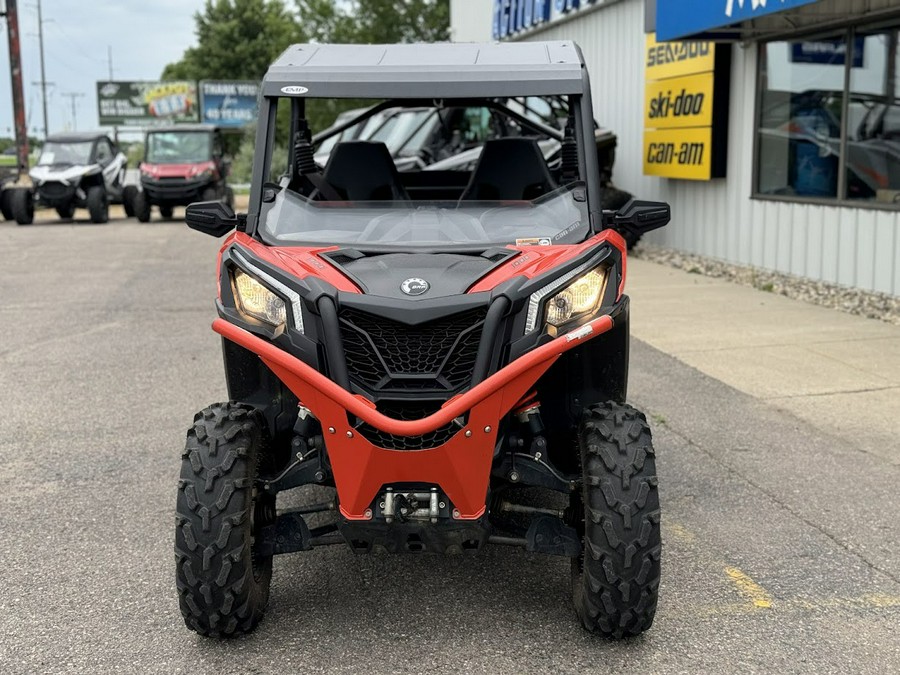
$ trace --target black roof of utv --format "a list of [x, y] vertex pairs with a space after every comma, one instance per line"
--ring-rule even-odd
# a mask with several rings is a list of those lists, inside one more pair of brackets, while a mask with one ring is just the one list
[[589, 87], [580, 48], [571, 41], [550, 42], [494, 43], [451, 43], [382, 45], [294, 45], [285, 50], [270, 67], [264, 78], [262, 90], [265, 96], [302, 95], [331, 98], [473, 98], [508, 96], [582, 94]]

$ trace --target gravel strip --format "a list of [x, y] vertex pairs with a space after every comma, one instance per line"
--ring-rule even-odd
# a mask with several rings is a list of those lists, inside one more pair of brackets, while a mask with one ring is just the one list
[[634, 257], [652, 262], [666, 265], [692, 273], [724, 279], [764, 291], [862, 316], [900, 325], [900, 297], [887, 294], [862, 290], [748, 266], [733, 264], [701, 256], [668, 249], [653, 247], [642, 244], [629, 253]]

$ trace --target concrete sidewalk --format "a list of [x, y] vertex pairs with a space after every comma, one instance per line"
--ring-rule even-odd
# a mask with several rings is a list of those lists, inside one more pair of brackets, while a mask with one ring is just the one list
[[900, 452], [897, 447], [900, 436], [900, 327], [856, 316], [638, 259], [629, 259], [626, 292], [632, 297], [632, 336], [736, 389], [769, 402], [865, 451], [879, 456], [893, 464], [900, 464]]

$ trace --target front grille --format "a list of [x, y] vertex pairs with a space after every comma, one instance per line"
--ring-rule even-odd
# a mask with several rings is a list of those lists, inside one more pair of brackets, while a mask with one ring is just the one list
[[354, 309], [344, 309], [341, 314], [341, 331], [348, 369], [351, 377], [360, 384], [376, 390], [393, 389], [455, 391], [470, 383], [481, 338], [487, 308], [476, 308], [414, 326], [393, 321]]
[[[357, 429], [359, 433], [375, 446], [388, 449], [401, 450], [420, 450], [433, 448], [444, 444], [458, 431], [462, 428], [458, 423], [454, 421], [430, 433], [420, 436], [398, 436], [381, 431], [366, 423], [362, 423]], [[441, 403], [406, 402], [393, 401], [379, 403], [376, 408], [384, 414], [395, 419], [406, 420], [415, 420], [424, 418], [440, 409]]]
[[75, 187], [71, 186], [55, 181], [50, 181], [42, 184], [39, 189], [41, 196], [49, 200], [66, 199], [71, 197], [74, 193]]

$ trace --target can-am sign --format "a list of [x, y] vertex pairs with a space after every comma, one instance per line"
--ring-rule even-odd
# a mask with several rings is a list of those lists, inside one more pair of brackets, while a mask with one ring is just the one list
[[555, 21], [574, 11], [594, 5], [604, 4], [604, 0], [494, 0], [492, 34], [495, 40], [502, 39], [541, 25]]
[[663, 41], [699, 36], [715, 30], [751, 19], [814, 3], [819, 0], [699, 0], [688, 4], [683, 0], [656, 0], [656, 29], [657, 39]]

